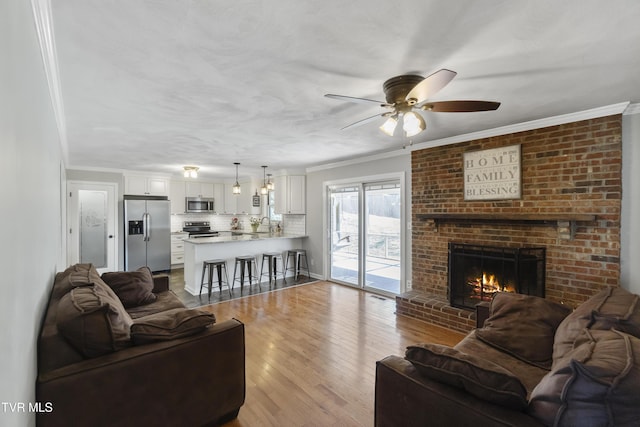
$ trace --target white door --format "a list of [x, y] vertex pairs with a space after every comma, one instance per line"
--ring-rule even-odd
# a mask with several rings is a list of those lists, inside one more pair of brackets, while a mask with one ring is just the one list
[[76, 182], [70, 181], [68, 185], [67, 229], [68, 237], [68, 264], [93, 263], [99, 273], [117, 270], [117, 209], [115, 197], [117, 190], [117, 184], [85, 182]]

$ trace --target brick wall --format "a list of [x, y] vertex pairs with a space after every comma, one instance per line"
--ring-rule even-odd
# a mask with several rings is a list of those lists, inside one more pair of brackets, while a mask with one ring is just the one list
[[[621, 115], [599, 118], [412, 152], [413, 289], [414, 293], [435, 295], [447, 299], [447, 245], [449, 241], [510, 246], [545, 246], [547, 250], [546, 298], [575, 306], [585, 300], [597, 290], [609, 285], [619, 286], [619, 272], [621, 187]], [[522, 199], [501, 201], [463, 201], [463, 152], [501, 147], [521, 143]], [[595, 214], [596, 220], [589, 222], [578, 222], [573, 240], [553, 226], [518, 224], [498, 224], [440, 223], [437, 229], [433, 221], [418, 220], [417, 215], [427, 213], [480, 213]]]

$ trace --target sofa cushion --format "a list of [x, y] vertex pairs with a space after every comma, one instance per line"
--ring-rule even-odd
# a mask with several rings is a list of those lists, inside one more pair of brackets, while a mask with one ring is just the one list
[[570, 308], [538, 297], [514, 293], [500, 292], [495, 295], [491, 303], [489, 317], [486, 321], [483, 328], [477, 329], [476, 336], [484, 342], [528, 363], [548, 370], [552, 363], [554, 336], [557, 327], [570, 312]]
[[58, 308], [56, 323], [58, 328], [65, 338], [80, 352], [86, 357], [95, 357], [124, 348], [130, 345], [130, 329], [132, 321], [119, 299], [106, 284], [95, 283], [94, 285], [73, 288], [61, 298]]
[[614, 328], [640, 338], [640, 307], [639, 296], [631, 293], [623, 288], [608, 287], [600, 291], [576, 308], [559, 326], [556, 333], [554, 344], [554, 361], [561, 359], [573, 348], [576, 337], [586, 328], [594, 330], [606, 330]]
[[432, 379], [464, 390], [481, 399], [517, 410], [524, 410], [527, 406], [527, 392], [520, 380], [507, 370], [495, 364], [489, 360], [461, 352], [449, 347], [436, 344], [418, 344], [407, 347], [405, 358], [412, 363], [421, 375]]
[[59, 272], [56, 276], [55, 281], [57, 285], [54, 290], [54, 294], [52, 296], [54, 299], [59, 298], [70, 291], [73, 287], [85, 286], [93, 284], [95, 278], [99, 278], [99, 275], [92, 264], [76, 264], [69, 267], [62, 272]]
[[184, 337], [198, 333], [215, 323], [215, 318], [214, 314], [198, 309], [177, 308], [143, 317], [135, 320], [131, 327], [131, 336], [134, 344], [144, 344], [157, 341], [165, 341]]
[[562, 426], [591, 425], [596, 426], [626, 426], [636, 425], [640, 419], [640, 339], [615, 330], [589, 330], [584, 328], [575, 340], [575, 347], [555, 362], [553, 370], [546, 375], [532, 393], [528, 411], [533, 416], [547, 425]]
[[126, 308], [148, 304], [156, 300], [156, 296], [153, 292], [154, 286], [154, 281], [151, 271], [148, 267], [144, 266], [135, 271], [109, 272], [105, 273], [101, 276], [105, 283], [110, 286]]

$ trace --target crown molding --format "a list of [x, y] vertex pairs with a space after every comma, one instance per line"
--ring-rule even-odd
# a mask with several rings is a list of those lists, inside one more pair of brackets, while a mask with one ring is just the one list
[[624, 110], [623, 115], [631, 115], [640, 113], [640, 103], [636, 103], [632, 104], [629, 104], [627, 108]]
[[53, 27], [52, 13], [50, 0], [31, 0], [31, 4], [34, 18], [34, 22], [40, 47], [44, 70], [46, 76], [53, 110], [57, 127], [62, 153], [64, 163], [68, 163], [69, 158], [68, 153], [68, 146], [66, 122], [59, 72]]
[[629, 102], [624, 102], [587, 110], [520, 123], [451, 137], [415, 144], [410, 147], [412, 151], [469, 141], [531, 130], [586, 120], [618, 114], [623, 114], [630, 104]]
[[355, 158], [337, 162], [314, 166], [306, 168], [306, 173], [314, 172], [348, 166], [379, 160], [390, 158], [398, 156], [405, 154], [405, 155], [410, 153], [404, 149], [399, 149], [401, 150], [396, 150], [372, 155], [368, 156]]
[[640, 113], [640, 104], [630, 104], [630, 101], [587, 110], [546, 118], [465, 134], [409, 145], [402, 149], [379, 154], [306, 168], [308, 173], [374, 161], [393, 157], [405, 154], [418, 150], [473, 140], [515, 133], [552, 126], [618, 114], [633, 114]]

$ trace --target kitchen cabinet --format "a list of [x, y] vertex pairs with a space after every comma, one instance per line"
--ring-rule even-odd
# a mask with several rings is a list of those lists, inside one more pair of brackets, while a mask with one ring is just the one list
[[186, 182], [182, 181], [171, 181], [170, 186], [170, 192], [169, 197], [171, 208], [171, 214], [181, 214], [185, 213]]
[[260, 215], [260, 207], [253, 207], [252, 202], [253, 195], [254, 195], [258, 186], [256, 182], [250, 181], [240, 182], [241, 188], [241, 193], [238, 195], [234, 195], [232, 191], [233, 184], [224, 184], [224, 205], [225, 213], [230, 214], [241, 214]]
[[186, 197], [214, 198], [214, 184], [202, 182], [186, 181]]
[[171, 233], [171, 265], [182, 265], [184, 262], [184, 239], [188, 238], [188, 233]]
[[224, 195], [225, 188], [224, 184], [218, 183], [213, 184], [213, 188], [214, 208], [216, 213], [221, 214], [226, 213], [226, 208], [225, 210], [226, 203]]
[[274, 211], [278, 214], [306, 214], [306, 179], [304, 175], [288, 175], [275, 178], [275, 183]]
[[125, 175], [124, 179], [125, 181], [125, 189], [124, 194], [129, 195], [141, 195], [164, 196], [169, 196], [169, 178], [138, 175]]

